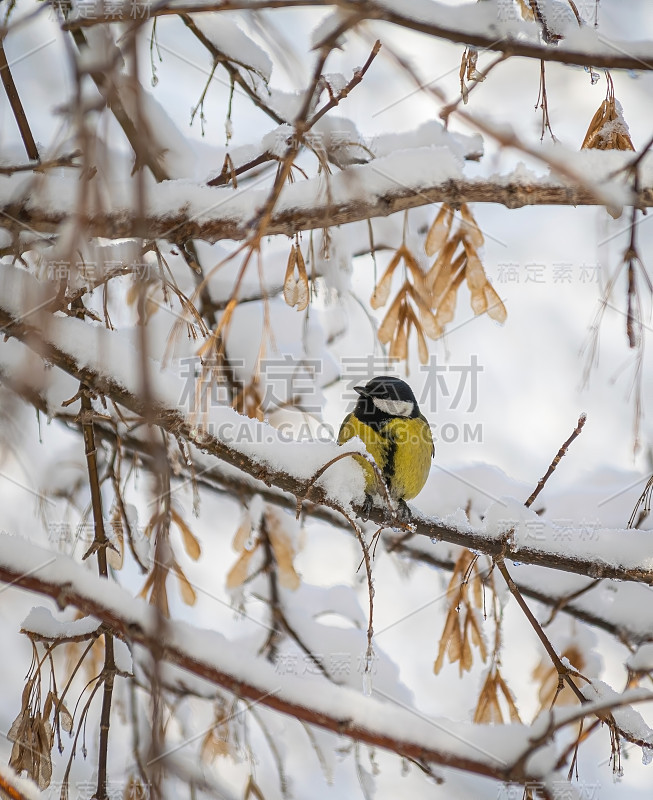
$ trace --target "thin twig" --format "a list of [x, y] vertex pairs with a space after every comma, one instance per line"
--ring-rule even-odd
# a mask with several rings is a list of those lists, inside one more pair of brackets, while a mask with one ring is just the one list
[[[93, 423], [93, 409], [87, 387], [80, 383], [80, 414], [90, 488], [95, 532], [93, 544], [86, 555], [96, 552], [99, 575], [108, 580], [107, 548], [110, 544], [107, 538], [104, 523], [101, 493], [97, 461], [97, 453]], [[104, 634], [105, 656], [102, 674], [103, 688], [103, 696], [100, 720], [96, 800], [107, 800], [107, 791], [108, 740], [110, 725], [113, 688], [116, 669], [114, 657], [113, 637], [108, 629]]]
[[520, 607], [542, 643], [557, 671], [559, 676], [567, 683], [577, 698], [582, 703], [587, 703], [588, 701], [571, 678], [572, 670], [564, 665], [539, 623], [531, 611], [513, 580], [508, 570], [502, 557], [499, 557], [494, 560], [497, 567], [503, 576], [508, 588]]
[[558, 465], [560, 461], [565, 455], [569, 446], [580, 434], [586, 421], [586, 413], [580, 415], [576, 427], [568, 439], [563, 444], [551, 463], [545, 475], [541, 478], [533, 492], [524, 504], [527, 508], [531, 506]]
[[81, 155], [81, 151], [77, 150], [72, 153], [49, 159], [43, 161], [39, 160], [23, 164], [9, 165], [0, 165], [0, 175], [10, 175], [23, 172], [43, 172], [49, 169], [61, 167], [75, 167], [80, 166], [75, 162]]
[[33, 161], [38, 161], [40, 157], [30, 126], [17, 90], [6, 55], [2, 39], [0, 37], [0, 79], [3, 85], [19, 129], [28, 158]]
[[542, 627], [547, 627], [554, 619], [557, 615], [559, 611], [564, 610], [567, 605], [595, 588], [603, 581], [599, 578], [592, 581], [576, 591], [568, 594], [558, 600], [553, 607], [549, 616], [546, 621], [542, 623]]

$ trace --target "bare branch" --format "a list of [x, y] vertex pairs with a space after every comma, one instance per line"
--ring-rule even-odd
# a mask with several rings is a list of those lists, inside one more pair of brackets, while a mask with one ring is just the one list
[[34, 161], [38, 161], [40, 157], [37, 147], [32, 134], [31, 129], [11, 73], [10, 66], [7, 60], [2, 39], [0, 37], [0, 79], [2, 82], [17, 123], [25, 148], [28, 158]]
[[0, 165], [0, 175], [11, 175], [16, 173], [33, 171], [34, 172], [43, 172], [49, 169], [61, 167], [75, 167], [79, 165], [76, 162], [81, 154], [80, 150], [75, 152], [50, 159], [22, 164], [10, 165]]
[[579, 436], [586, 421], [586, 414], [581, 414], [576, 427], [568, 439], [563, 443], [544, 476], [539, 481], [536, 488], [526, 501], [525, 505], [527, 508], [531, 506], [558, 465], [561, 459], [565, 456], [568, 449], [572, 442]]

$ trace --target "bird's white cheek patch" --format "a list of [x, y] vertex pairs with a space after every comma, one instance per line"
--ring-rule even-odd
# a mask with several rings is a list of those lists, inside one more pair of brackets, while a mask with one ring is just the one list
[[413, 411], [414, 404], [410, 401], [389, 400], [385, 399], [373, 398], [374, 405], [382, 412], [392, 416], [397, 416], [406, 417], [410, 416]]

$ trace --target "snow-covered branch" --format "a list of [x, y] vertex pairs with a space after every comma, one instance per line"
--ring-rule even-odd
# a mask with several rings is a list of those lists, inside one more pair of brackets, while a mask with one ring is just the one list
[[[420, 762], [435, 763], [498, 779], [522, 782], [549, 777], [556, 759], [548, 759], [544, 771], [531, 772], [520, 756], [531, 749], [528, 726], [520, 725], [476, 725], [431, 718], [381, 692], [378, 699], [320, 679], [318, 692], [315, 680], [305, 681], [281, 674], [265, 660], [253, 658], [251, 652], [214, 631], [201, 630], [177, 621], [167, 623], [163, 642], [156, 609], [142, 600], [138, 600], [116, 584], [98, 579], [82, 566], [65, 556], [58, 555], [6, 534], [0, 534], [0, 581], [52, 598], [62, 609], [70, 605], [101, 621], [118, 637], [130, 644], [157, 650], [167, 661], [236, 695], [291, 716], [298, 720]], [[618, 695], [611, 702], [619, 704]]]
[[[298, 232], [361, 221], [435, 203], [500, 203], [511, 209], [531, 205], [599, 205], [605, 201], [589, 186], [572, 186], [551, 178], [542, 178], [523, 170], [495, 178], [474, 180], [463, 177], [459, 166], [446, 148], [418, 148], [347, 169], [330, 178], [329, 189], [331, 200], [327, 199], [325, 178], [317, 178], [285, 186], [266, 230], [267, 235], [281, 234], [291, 236]], [[250, 236], [253, 213], [265, 203], [267, 191], [250, 187], [236, 190], [193, 185], [185, 181], [164, 181], [150, 199], [145, 223], [150, 237], [179, 241], [196, 238], [214, 242], [226, 239], [240, 241]], [[75, 201], [71, 189], [54, 180], [35, 196], [28, 197], [16, 183], [3, 185], [0, 178], [0, 210], [6, 227], [19, 232], [24, 229], [50, 233], [56, 232], [74, 210]], [[83, 221], [89, 235], [114, 239], [134, 237], [137, 233], [132, 206], [116, 199], [112, 206], [95, 212], [89, 209]], [[616, 164], [615, 158], [601, 158], [607, 154], [593, 151], [578, 154], [579, 166], [585, 160], [588, 176], [609, 172]], [[653, 206], [653, 186], [644, 185], [636, 197], [631, 197], [622, 183], [614, 181], [615, 203], [631, 201], [642, 207]]]
[[[522, 594], [552, 608], [550, 619], [559, 613], [564, 613], [602, 630], [632, 646], [653, 640], [653, 609], [649, 615], [647, 602], [638, 603], [641, 612], [636, 619], [630, 611], [634, 592], [642, 593], [646, 591], [644, 586], [620, 583], [612, 584], [608, 603], [598, 589], [602, 584], [599, 579], [570, 575], [563, 581], [551, 582], [548, 575], [537, 568], [524, 566], [514, 576], [515, 582]], [[257, 494], [266, 502], [294, 512], [297, 498], [221, 462], [214, 462], [194, 448], [191, 471], [180, 473], [184, 481], [191, 479], [207, 491], [229, 494], [247, 502]], [[444, 541], [433, 546], [418, 536], [407, 541], [389, 534], [384, 540], [388, 550], [414, 562], [450, 572], [454, 569], [458, 550]], [[150, 461], [148, 442], [136, 432], [116, 432], [116, 427], [99, 418], [94, 422], [97, 437], [112, 447], [119, 447], [125, 452], [139, 457], [147, 467]], [[72, 430], [81, 431], [81, 424], [77, 415], [49, 406], [43, 394], [13, 381], [0, 368], [0, 381], [49, 418], [57, 419]], [[304, 501], [302, 512], [307, 516], [350, 530], [349, 525], [343, 517], [327, 506]]]
[[[555, 46], [542, 44], [539, 39], [540, 25], [515, 18], [505, 12], [508, 4], [487, 0], [483, 4], [469, 3], [456, 7], [436, 2], [397, 5], [393, 0], [341, 0], [234, 0], [196, 2], [178, 2], [167, 0], [149, 9], [149, 17], [243, 10], [255, 11], [267, 9], [336, 7], [354, 14], [360, 19], [379, 20], [440, 39], [510, 55], [566, 64], [599, 68], [643, 71], [653, 69], [653, 42], [612, 40], [588, 26], [578, 27], [576, 20], [564, 30], [564, 37]], [[131, 1], [105, 15], [95, 13], [69, 19], [65, 27], [71, 29], [89, 27], [102, 23], [113, 23], [135, 18]]]
[[[147, 409], [138, 393], [139, 377], [129, 365], [137, 363], [131, 343], [117, 333], [88, 325], [77, 319], [49, 319], [43, 330], [25, 319], [34, 316], [33, 305], [24, 306], [18, 287], [25, 293], [28, 283], [34, 290], [39, 285], [22, 272], [12, 275], [7, 267], [7, 292], [0, 300], [0, 324], [4, 335], [20, 340], [52, 364], [137, 415], [146, 416], [154, 424], [233, 467], [295, 496], [348, 514], [361, 511], [363, 496], [362, 474], [352, 460], [339, 461], [314, 485], [313, 475], [342, 451], [336, 444], [291, 442], [272, 427], [242, 416], [229, 407], [218, 407], [208, 424], [202, 425], [178, 407], [181, 390], [178, 377], [168, 373], [159, 376], [154, 390], [155, 408]], [[417, 535], [462, 546], [487, 555], [593, 577], [633, 581], [653, 585], [653, 564], [648, 533], [638, 531], [604, 530], [594, 542], [567, 531], [563, 542], [554, 524], [542, 526], [540, 517], [514, 500], [500, 500], [488, 509], [482, 530], [458, 520], [450, 523], [414, 512], [413, 527]], [[398, 523], [387, 508], [376, 508], [371, 516], [374, 521], [390, 528]], [[533, 536], [533, 521], [538, 523], [537, 536]], [[627, 536], [629, 547], [623, 547]]]

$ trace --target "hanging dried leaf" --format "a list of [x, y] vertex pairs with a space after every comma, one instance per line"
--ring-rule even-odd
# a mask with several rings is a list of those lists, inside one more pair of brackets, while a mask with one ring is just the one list
[[184, 548], [189, 557], [195, 561], [198, 560], [201, 554], [201, 547], [199, 542], [179, 513], [175, 509], [171, 509], [171, 519], [177, 526], [181, 532]]
[[265, 512], [266, 531], [271, 545], [278, 568], [279, 581], [281, 585], [290, 590], [296, 590], [300, 584], [300, 578], [295, 570], [293, 562], [296, 552], [292, 537], [284, 527], [284, 516], [278, 510], [268, 506]]
[[305, 262], [302, 251], [299, 245], [296, 245], [297, 249], [298, 288], [297, 297], [297, 311], [304, 311], [307, 307], [309, 302], [310, 296], [309, 284]]
[[[409, 286], [409, 293], [417, 305], [419, 310], [419, 314], [420, 324], [425, 334], [430, 338], [435, 340], [442, 335], [443, 331], [442, 327], [431, 310], [428, 304], [413, 286]], [[413, 319], [415, 319], [414, 312]]]
[[387, 302], [390, 292], [395, 269], [401, 261], [403, 248], [401, 246], [395, 253], [389, 263], [380, 280], [374, 288], [370, 301], [370, 305], [375, 310], [383, 306]]
[[165, 617], [170, 617], [166, 583], [169, 572], [168, 568], [155, 563], [154, 567], [147, 577], [143, 587], [139, 593], [139, 597], [147, 598], [149, 592], [149, 604], [156, 606]]
[[416, 333], [418, 341], [418, 355], [421, 364], [428, 364], [428, 349], [422, 325], [418, 320], [412, 307], [408, 307], [408, 314], [409, 324], [412, 325]]
[[408, 334], [407, 309], [407, 303], [405, 300], [401, 307], [394, 336], [389, 349], [389, 357], [404, 360], [408, 358]]
[[404, 261], [412, 279], [412, 284], [413, 288], [417, 294], [425, 296], [429, 294], [425, 278], [426, 278], [425, 274], [414, 255], [406, 249], [404, 257]]
[[450, 234], [454, 216], [453, 208], [447, 204], [443, 204], [438, 213], [427, 234], [425, 245], [425, 252], [430, 258], [440, 251]]
[[71, 734], [73, 729], [73, 718], [71, 714], [67, 708], [63, 703], [58, 702], [57, 709], [58, 707], [59, 722], [63, 730], [67, 733]]
[[452, 274], [452, 265], [455, 253], [462, 239], [460, 231], [459, 230], [446, 242], [439, 255], [427, 274], [426, 279], [427, 286], [430, 288], [432, 295], [436, 298], [444, 292]]
[[483, 246], [484, 242], [484, 238], [480, 229], [467, 204], [461, 204], [460, 211], [462, 217], [461, 228], [461, 234], [463, 239], [472, 246], [475, 250]]
[[497, 671], [497, 684], [503, 695], [507, 703], [511, 722], [516, 723], [521, 723], [520, 716], [512, 693], [498, 670]]
[[244, 550], [238, 559], [228, 572], [226, 580], [226, 589], [234, 589], [242, 585], [247, 579], [249, 575], [250, 565], [252, 558], [257, 551], [260, 543], [258, 541], [252, 550]]
[[535, 18], [533, 9], [527, 1], [528, 0], [517, 0], [518, 5], [522, 18], [527, 21], [534, 21]]
[[28, 705], [24, 705], [11, 727], [7, 737], [13, 744], [9, 766], [18, 773], [25, 772], [43, 790], [49, 786], [52, 774], [51, 750], [54, 742], [54, 736], [52, 728], [48, 720], [44, 719], [40, 712], [33, 712]]
[[465, 78], [469, 81], [480, 81], [484, 80], [484, 76], [477, 70], [478, 51], [474, 47], [469, 47], [464, 50], [461, 61], [461, 65], [459, 74], [460, 80], [461, 94], [465, 105], [468, 101], [469, 90], [465, 84]]
[[[444, 330], [445, 325], [452, 321], [454, 317], [458, 290], [465, 277], [465, 273], [463, 269], [460, 269], [453, 279], [444, 297], [437, 305], [437, 320]], [[466, 260], [466, 255], [462, 254], [463, 259]]]
[[252, 533], [252, 521], [249, 512], [245, 509], [240, 524], [234, 536], [232, 543], [232, 547], [236, 552], [240, 552], [245, 549], [245, 547]]
[[285, 301], [289, 306], [293, 307], [297, 301], [297, 282], [294, 273], [297, 260], [297, 252], [293, 243], [290, 250], [284, 281], [283, 288], [283, 293]]
[[[540, 710], [549, 710], [555, 698], [556, 705], [570, 705], [579, 702], [574, 694], [565, 683], [562, 690], [558, 695], [559, 676], [555, 666], [551, 662], [549, 658], [545, 656], [533, 670], [533, 677], [540, 685], [538, 696], [540, 703]], [[561, 651], [561, 658], [566, 659], [581, 673], [586, 667], [586, 659], [584, 653], [572, 643]]]
[[447, 592], [449, 606], [443, 632], [440, 640], [438, 652], [434, 665], [436, 675], [442, 668], [445, 652], [452, 664], [458, 662], [460, 674], [471, 669], [473, 665], [473, 645], [478, 646], [483, 662], [487, 657], [487, 649], [478, 624], [476, 608], [482, 607], [482, 593], [476, 590], [470, 593], [469, 586], [475, 581], [480, 583], [480, 576], [477, 569], [475, 556], [467, 550], [462, 550], [454, 568]]
[[438, 652], [434, 665], [434, 673], [438, 674], [443, 666], [445, 654], [446, 654], [450, 639], [453, 634], [454, 630], [458, 623], [457, 614], [455, 607], [451, 605], [448, 612], [443, 632], [441, 636]]
[[128, 289], [126, 295], [126, 304], [137, 309], [139, 308], [141, 294], [144, 292], [143, 312], [145, 319], [140, 322], [147, 323], [154, 313], [158, 311], [164, 299], [161, 287], [157, 284], [153, 284], [143, 285], [142, 280], [134, 279]]
[[[309, 286], [305, 263], [301, 249], [299, 244], [295, 243], [291, 247], [286, 270], [283, 288], [283, 292], [284, 298], [287, 304], [292, 307], [296, 306], [298, 311], [304, 311], [308, 305], [310, 295]], [[298, 273], [295, 277], [295, 269]]]
[[485, 287], [487, 280], [482, 264], [475, 252], [466, 248], [467, 252], [466, 278], [471, 297], [471, 306], [475, 316], [484, 313], [487, 309], [487, 300], [485, 294]]
[[174, 561], [173, 568], [178, 579], [180, 594], [182, 599], [185, 604], [191, 606], [195, 605], [197, 599], [197, 595], [194, 589], [190, 583], [187, 577], [178, 563]]
[[461, 672], [466, 671], [470, 671], [473, 665], [472, 644], [470, 640], [470, 609], [466, 608], [465, 617], [462, 639], [462, 650], [460, 660], [460, 668]]
[[398, 325], [399, 318], [405, 301], [405, 295], [407, 290], [406, 285], [404, 285], [389, 308], [378, 330], [378, 339], [382, 344], [386, 344], [391, 341]]
[[485, 294], [487, 305], [487, 313], [491, 318], [500, 323], [504, 323], [507, 317], [507, 311], [502, 301], [490, 283], [488, 282], [485, 287]]
[[427, 345], [425, 337], [422, 329], [423, 328], [417, 325], [414, 325], [417, 336], [418, 342], [418, 356], [421, 364], [426, 365], [429, 360], [429, 354]]
[[[403, 260], [406, 277], [379, 326], [378, 339], [383, 344], [389, 345], [388, 356], [407, 361], [410, 330], [415, 329], [420, 363], [428, 363], [428, 349], [425, 337], [435, 340], [444, 335], [446, 325], [454, 318], [458, 289], [466, 277], [470, 293], [471, 305], [475, 314], [487, 313], [494, 319], [501, 322], [506, 320], [506, 309], [487, 279], [478, 251], [484, 243], [484, 237], [468, 205], [463, 204], [460, 209], [460, 224], [454, 229], [455, 210], [447, 204], [442, 204], [428, 232], [425, 243], [426, 254], [436, 258], [427, 272], [423, 271], [419, 261], [404, 243], [396, 250], [372, 295], [371, 304], [374, 309], [384, 306], [390, 295], [394, 273]], [[470, 63], [473, 67], [475, 56], [469, 53]]]
[[448, 655], [450, 663], [455, 663], [460, 662], [460, 668], [461, 674], [463, 669], [462, 659], [463, 647], [463, 634], [458, 623], [456, 624], [453, 629], [449, 642]]
[[474, 717], [474, 722], [481, 724], [503, 724], [503, 717], [497, 695], [497, 689], [494, 671], [490, 670], [482, 687]]
[[478, 647], [483, 661], [485, 662], [488, 654], [485, 640], [480, 626], [479, 615], [477, 609], [483, 606], [481, 580], [477, 580], [472, 583], [473, 589], [473, 596], [472, 601], [475, 607], [469, 609], [469, 614], [471, 637], [472, 643]]
[[580, 149], [595, 149], [606, 150], [610, 149], [635, 151], [630, 135], [628, 127], [623, 116], [623, 111], [621, 105], [615, 98], [613, 80], [607, 72], [607, 91], [605, 99], [595, 113], [590, 123]]

